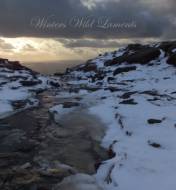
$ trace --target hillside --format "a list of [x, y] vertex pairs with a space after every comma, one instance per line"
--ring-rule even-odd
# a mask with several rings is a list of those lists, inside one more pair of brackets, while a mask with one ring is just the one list
[[[175, 180], [176, 170], [175, 166], [176, 154], [176, 91], [175, 87], [176, 81], [176, 42], [164, 42], [160, 43], [147, 45], [133, 44], [116, 51], [104, 54], [83, 64], [67, 70], [63, 76], [43, 76], [28, 69], [18, 63], [14, 63], [1, 59], [0, 64], [0, 103], [1, 107], [0, 112], [3, 118], [9, 114], [26, 109], [25, 115], [13, 115], [9, 118], [5, 117], [5, 122], [9, 122], [20, 130], [24, 130], [27, 141], [34, 140], [36, 146], [30, 155], [30, 159], [18, 158], [18, 164], [7, 165], [11, 168], [18, 168], [11, 174], [15, 180], [3, 182], [3, 188], [16, 189], [27, 189], [33, 188], [38, 190], [42, 188], [49, 190], [127, 190], [135, 189], [150, 190], [175, 190]], [[32, 119], [41, 120], [39, 129], [33, 124], [26, 128], [13, 123], [15, 118], [26, 117], [30, 113]], [[29, 156], [28, 153], [20, 152], [19, 144], [13, 148], [8, 146], [4, 143], [11, 140], [6, 131], [1, 139], [1, 156], [6, 147], [11, 151]], [[3, 166], [8, 161], [0, 156], [3, 172], [8, 175], [7, 166]], [[34, 139], [28, 135], [30, 126], [37, 134]], [[28, 112], [28, 108], [35, 105], [37, 109]], [[23, 175], [18, 171], [23, 166]], [[25, 166], [26, 162], [31, 165]], [[11, 133], [12, 129], [7, 132]], [[16, 176], [20, 175], [20, 179]]]

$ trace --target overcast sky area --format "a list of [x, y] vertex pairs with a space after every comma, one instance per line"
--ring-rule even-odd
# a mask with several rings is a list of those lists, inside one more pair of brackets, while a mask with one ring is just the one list
[[0, 53], [2, 57], [8, 58], [14, 60], [19, 60], [25, 62], [35, 62], [84, 60], [94, 57], [102, 52], [114, 50], [129, 43], [136, 43], [141, 42], [143, 43], [175, 39], [176, 23], [176, 0], [0, 0]]

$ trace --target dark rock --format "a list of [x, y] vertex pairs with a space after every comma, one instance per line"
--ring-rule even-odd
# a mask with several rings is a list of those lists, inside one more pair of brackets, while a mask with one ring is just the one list
[[176, 48], [176, 41], [172, 41], [170, 42], [162, 42], [159, 47], [160, 48], [168, 54], [172, 53], [172, 50]]
[[105, 74], [99, 71], [99, 72], [96, 73], [92, 78], [92, 82], [94, 82], [99, 80], [103, 80], [105, 76]]
[[139, 103], [135, 102], [134, 103], [134, 99], [127, 99], [129, 100], [125, 100], [119, 103], [120, 104], [124, 104], [135, 105]]
[[68, 108], [80, 106], [81, 105], [77, 102], [64, 102], [63, 104], [63, 108]]
[[121, 73], [128, 72], [135, 70], [136, 70], [136, 66], [131, 66], [129, 67], [125, 67], [117, 68], [113, 73], [113, 75], [116, 75]]
[[141, 50], [143, 50], [147, 48], [147, 46], [139, 44], [129, 44], [126, 49], [126, 50], [131, 51], [136, 51], [134, 52]]
[[109, 159], [111, 159], [115, 157], [116, 155], [116, 153], [111, 149], [113, 148], [109, 148], [108, 153]]
[[20, 81], [21, 85], [25, 86], [26, 87], [34, 86], [42, 83], [42, 81], [41, 80], [37, 80], [37, 81], [32, 80], [30, 81]]
[[80, 88], [86, 90], [90, 92], [94, 92], [101, 89], [100, 87], [89, 87], [87, 86], [83, 88]]
[[95, 169], [96, 172], [102, 164], [101, 160], [97, 160], [94, 165]]
[[158, 92], [156, 91], [142, 91], [144, 92], [140, 92], [140, 94], [145, 94], [153, 96], [158, 96]]
[[156, 119], [148, 119], [147, 123], [148, 121], [148, 124], [158, 124], [162, 122], [162, 120]]
[[96, 72], [97, 71], [97, 67], [95, 63], [87, 63], [87, 64], [79, 68], [78, 70], [86, 72], [91, 72], [92, 71]]
[[110, 86], [111, 87], [105, 88], [105, 90], [109, 90], [110, 92], [114, 92], [119, 91], [119, 88]]
[[132, 132], [126, 131], [126, 135], [128, 136], [132, 136]]
[[100, 98], [103, 99], [101, 100], [106, 99], [108, 98], [104, 96]]
[[140, 49], [137, 51], [131, 54], [128, 54], [128, 53], [121, 56], [113, 59], [106, 62], [105, 63], [106, 66], [112, 66], [110, 65], [120, 64], [125, 62], [130, 64], [130, 63], [147, 64], [151, 61], [154, 60], [159, 57], [160, 53], [160, 50], [156, 48], [146, 47], [148, 48], [143, 48], [142, 50]]
[[108, 153], [109, 159], [111, 159], [115, 157], [116, 155], [117, 154], [113, 151], [113, 147], [115, 143], [116, 145], [117, 141], [113, 141], [113, 143], [109, 146]]
[[136, 93], [137, 92], [128, 92], [124, 93], [121, 97], [123, 99], [129, 99], [131, 96], [132, 95]]
[[148, 144], [153, 147], [156, 148], [161, 148], [161, 145], [159, 143], [148, 141]]
[[61, 86], [60, 85], [58, 82], [51, 81], [48, 83], [52, 86], [57, 88]]
[[114, 80], [116, 79], [113, 77], [108, 77], [107, 80], [109, 82], [113, 81]]
[[147, 101], [152, 102], [160, 100], [159, 98], [155, 97], [152, 99], [147, 99]]
[[54, 73], [54, 76], [59, 77], [65, 76], [64, 75], [64, 73]]
[[27, 103], [27, 100], [17, 100], [19, 101], [14, 101], [11, 103], [14, 109], [16, 110], [17, 109], [21, 109], [25, 107]]
[[172, 65], [176, 66], [176, 53], [173, 54], [168, 58], [167, 63]]

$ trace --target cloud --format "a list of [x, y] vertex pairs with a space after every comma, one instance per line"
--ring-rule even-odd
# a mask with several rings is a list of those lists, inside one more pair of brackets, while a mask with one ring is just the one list
[[32, 51], [36, 51], [36, 48], [30, 44], [26, 44], [22, 49], [21, 51], [31, 52]]
[[127, 40], [110, 40], [94, 39], [58, 39], [58, 41], [62, 43], [64, 47], [69, 48], [83, 48], [87, 47], [92, 48], [116, 48], [121, 47], [128, 44], [131, 41]]
[[[0, 0], [0, 27], [1, 25], [0, 35], [7, 37], [22, 37], [24, 36], [29, 37], [62, 38], [69, 38], [71, 39], [76, 38], [80, 39], [85, 38], [103, 39], [124, 38], [135, 38], [164, 37], [174, 37], [174, 32], [175, 26], [171, 18], [174, 18], [175, 14], [175, 1], [173, 0], [121, 0], [66, 0], [62, 1], [54, 0], [29, 0], [31, 1], [23, 0]], [[71, 19], [75, 18], [76, 19], [87, 18], [87, 16], [91, 16], [98, 24], [99, 19], [104, 18], [104, 22], [108, 19], [109, 23], [123, 24], [135, 22], [136, 27], [122, 27], [103, 29], [94, 24], [92, 27], [74, 27], [73, 25], [69, 25]], [[49, 22], [50, 27], [37, 27], [37, 20], [42, 22], [42, 18]], [[67, 27], [59, 26], [65, 23]], [[163, 8], [162, 9], [160, 1], [162, 1]]]
[[15, 47], [11, 44], [6, 42], [2, 39], [0, 39], [0, 50], [6, 52], [12, 52], [13, 51]]

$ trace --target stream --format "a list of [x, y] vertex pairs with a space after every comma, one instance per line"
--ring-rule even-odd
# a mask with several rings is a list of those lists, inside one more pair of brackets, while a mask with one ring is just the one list
[[[67, 114], [62, 115], [57, 123], [56, 123], [52, 114], [48, 110], [52, 107], [59, 104], [71, 102], [78, 102], [79, 98], [62, 98], [56, 97], [54, 91], [46, 91], [39, 94], [38, 98], [40, 102], [38, 107], [25, 110], [7, 118], [0, 120], [0, 189], [6, 189], [10, 190], [14, 189], [23, 190], [51, 190], [57, 183], [62, 182], [64, 178], [82, 173], [91, 175], [95, 173], [102, 161], [108, 159], [107, 150], [101, 147], [100, 144], [105, 132], [105, 126], [100, 120], [100, 119], [89, 113], [85, 105], [78, 106], [75, 110]], [[64, 188], [58, 187], [58, 190]], [[71, 189], [75, 190], [78, 188], [73, 188]]]

